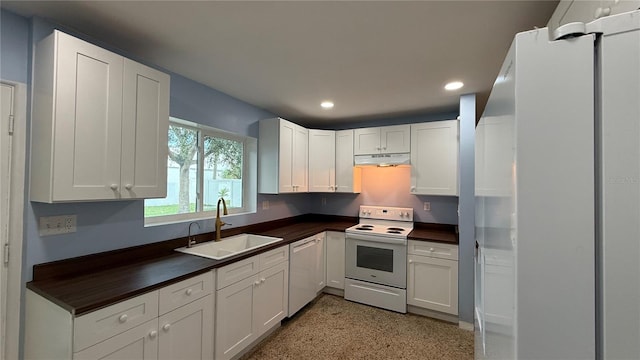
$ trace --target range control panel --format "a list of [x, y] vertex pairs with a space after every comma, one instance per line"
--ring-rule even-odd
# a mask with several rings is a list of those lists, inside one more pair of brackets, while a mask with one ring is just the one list
[[413, 208], [386, 207], [376, 206], [368, 206], [360, 205], [360, 211], [359, 216], [362, 220], [364, 218], [373, 219], [390, 220], [403, 221], [413, 221]]

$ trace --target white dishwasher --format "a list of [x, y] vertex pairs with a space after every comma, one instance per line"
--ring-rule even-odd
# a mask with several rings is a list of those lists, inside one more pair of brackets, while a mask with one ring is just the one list
[[303, 307], [315, 298], [317, 294], [316, 273], [316, 266], [318, 251], [321, 241], [316, 235], [290, 244], [289, 281], [289, 298], [288, 317], [292, 316]]

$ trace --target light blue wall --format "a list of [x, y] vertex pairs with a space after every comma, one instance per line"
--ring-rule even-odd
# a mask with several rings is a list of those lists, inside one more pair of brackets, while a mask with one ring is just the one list
[[24, 18], [15, 14], [1, 9], [0, 16], [0, 78], [3, 80], [8, 80], [27, 84], [28, 72], [28, 50], [29, 28], [29, 22]]
[[476, 111], [476, 94], [467, 94], [460, 97], [460, 187], [459, 206], [460, 210], [459, 223], [459, 262], [458, 275], [459, 281], [458, 285], [459, 291], [459, 320], [474, 324], [474, 267], [475, 245], [475, 137]]
[[[187, 235], [187, 223], [148, 227], [144, 228], [143, 201], [128, 201], [54, 204], [27, 202], [25, 221], [25, 281], [32, 280], [32, 265], [40, 263], [127, 247], [151, 243]], [[274, 116], [270, 113], [179, 75], [171, 73], [170, 112], [172, 116], [200, 123], [241, 134], [257, 137], [258, 133], [257, 122], [261, 119]], [[307, 213], [310, 211], [306, 195], [259, 195], [257, 200], [260, 205], [263, 200], [270, 200], [269, 210], [264, 211], [259, 208], [256, 214], [230, 216], [226, 221], [234, 227]], [[63, 214], [77, 214], [77, 233], [63, 235], [39, 237], [37, 227], [37, 219], [42, 216], [62, 215]], [[54, 25], [41, 19], [31, 19], [32, 45], [52, 32]], [[200, 221], [202, 232], [213, 231], [213, 220]], [[86, 39], [86, 37], [58, 26], [62, 30]], [[26, 48], [28, 44], [14, 44], [22, 46]], [[109, 47], [99, 41], [100, 46]], [[109, 49], [118, 52], [116, 48]]]

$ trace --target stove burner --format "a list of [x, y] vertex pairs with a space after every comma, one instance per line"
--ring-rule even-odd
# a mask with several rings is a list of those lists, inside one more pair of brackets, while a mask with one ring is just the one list
[[372, 227], [358, 227], [354, 229], [359, 230], [369, 231], [373, 230]]
[[367, 228], [373, 228], [374, 226], [375, 225], [370, 225], [367, 224], [363, 225], [359, 225], [360, 227]]
[[403, 232], [399, 231], [393, 230], [388, 230], [387, 233], [392, 234], [400, 234]]
[[393, 231], [394, 231], [398, 233], [405, 231], [405, 229], [401, 228], [394, 227], [390, 227], [386, 229], [390, 232]]

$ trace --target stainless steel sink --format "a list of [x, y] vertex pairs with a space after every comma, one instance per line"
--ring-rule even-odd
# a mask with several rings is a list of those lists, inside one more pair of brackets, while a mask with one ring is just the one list
[[282, 240], [281, 238], [270, 237], [266, 236], [250, 234], [241, 234], [224, 238], [218, 242], [213, 241], [195, 245], [189, 248], [185, 247], [175, 249], [176, 251], [217, 260], [225, 259], [225, 258], [243, 253]]

